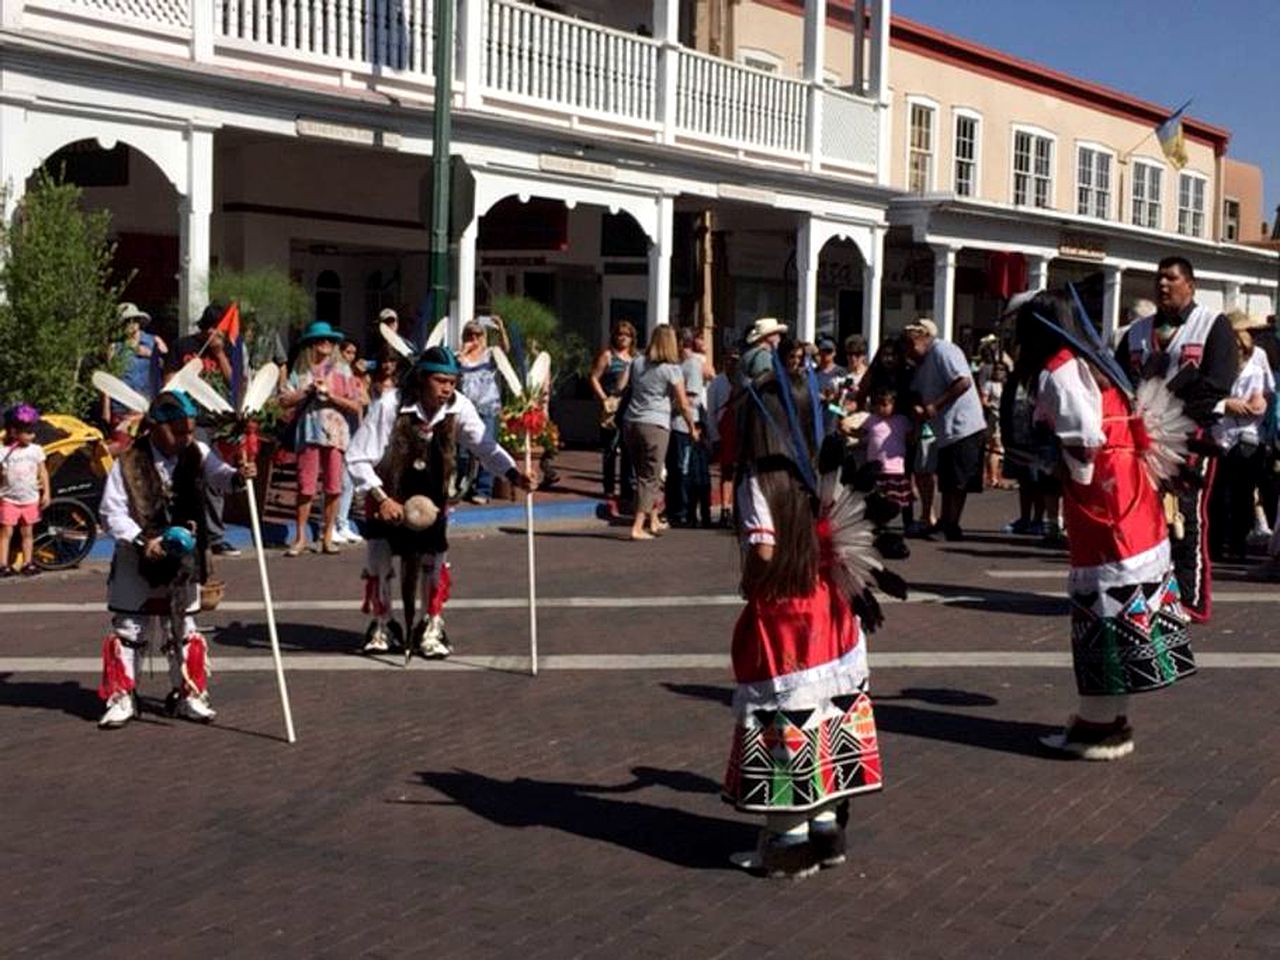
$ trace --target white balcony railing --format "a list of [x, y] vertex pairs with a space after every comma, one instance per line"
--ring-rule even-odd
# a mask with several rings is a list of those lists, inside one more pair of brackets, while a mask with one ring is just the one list
[[678, 67], [676, 125], [680, 130], [741, 146], [798, 154], [806, 149], [808, 86], [802, 82], [780, 77], [718, 58], [687, 50], [680, 49]]
[[272, 48], [276, 52], [303, 59], [318, 57], [432, 76], [433, 69], [433, 0], [193, 0], [214, 3], [214, 26], [219, 38]]
[[590, 113], [649, 124], [657, 121], [656, 83], [659, 46], [651, 40], [504, 0], [487, 0], [481, 41], [484, 45], [483, 83], [486, 91]]
[[[467, 0], [459, 4], [454, 44], [458, 86], [465, 109], [527, 115], [541, 123], [675, 145], [863, 176], [877, 173], [880, 106], [826, 86], [786, 78], [650, 38], [535, 8], [519, 0]], [[140, 54], [184, 55], [262, 76], [280, 75], [281, 82], [299, 78], [337, 87], [386, 87], [398, 97], [428, 102], [433, 94], [434, 0], [3, 0], [21, 6], [21, 24], [42, 32], [61, 32], [88, 43], [137, 48]]]

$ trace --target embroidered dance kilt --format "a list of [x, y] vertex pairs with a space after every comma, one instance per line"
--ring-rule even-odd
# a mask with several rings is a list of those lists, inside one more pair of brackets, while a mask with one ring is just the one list
[[735, 728], [722, 797], [744, 812], [806, 811], [852, 794], [879, 789], [883, 780], [872, 703], [869, 693], [866, 650], [855, 614], [825, 581], [820, 581], [812, 596], [769, 601], [751, 600], [735, 625], [733, 645], [734, 672], [739, 684], [734, 699]]
[[1168, 541], [1163, 541], [1147, 552], [1113, 563], [1071, 570], [1069, 584], [1072, 614], [1072, 655], [1079, 694], [1087, 696], [1137, 693], [1163, 688], [1196, 671], [1188, 630], [1188, 617], [1182, 606], [1178, 583], [1172, 568]]

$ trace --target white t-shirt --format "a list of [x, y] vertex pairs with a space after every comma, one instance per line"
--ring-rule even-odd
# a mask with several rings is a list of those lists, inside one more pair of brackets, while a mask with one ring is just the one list
[[[1261, 348], [1255, 347], [1233, 382], [1230, 397], [1234, 399], [1246, 399], [1259, 391], [1267, 398], [1275, 392], [1276, 384], [1265, 353]], [[1228, 450], [1243, 441], [1256, 444], [1260, 441], [1259, 428], [1265, 416], [1265, 412], [1260, 414], [1240, 416], [1226, 415], [1213, 425], [1212, 432], [1215, 441], [1223, 450]]]
[[14, 504], [27, 504], [38, 502], [40, 498], [39, 479], [40, 466], [46, 462], [45, 452], [39, 444], [32, 443], [26, 446], [6, 445], [0, 453], [0, 499]]

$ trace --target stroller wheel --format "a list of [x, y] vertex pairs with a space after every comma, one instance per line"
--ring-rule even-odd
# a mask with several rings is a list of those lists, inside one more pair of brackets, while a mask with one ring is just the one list
[[96, 520], [93, 513], [86, 504], [73, 498], [55, 498], [43, 512], [34, 534], [32, 562], [43, 571], [70, 569], [79, 565], [90, 553], [96, 540]]

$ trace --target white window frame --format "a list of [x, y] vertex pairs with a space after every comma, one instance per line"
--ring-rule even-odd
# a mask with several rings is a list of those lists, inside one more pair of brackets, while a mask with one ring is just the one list
[[[956, 195], [976, 198], [981, 195], [982, 146], [984, 119], [980, 112], [966, 107], [954, 107], [952, 111], [951, 165], [952, 189]], [[972, 165], [972, 193], [960, 195], [957, 173], [959, 158], [957, 149], [959, 122], [961, 118], [973, 121], [975, 126]]]
[[[1075, 212], [1079, 215], [1087, 216], [1096, 219], [1109, 220], [1114, 219], [1117, 177], [1117, 153], [1113, 149], [1092, 141], [1076, 140], [1075, 145]], [[1089, 211], [1082, 213], [1080, 209], [1080, 191], [1083, 186], [1080, 179], [1080, 155], [1082, 150], [1089, 150], [1095, 155], [1094, 184], [1089, 186], [1091, 203]], [[1092, 209], [1098, 190], [1096, 183], [1096, 159], [1099, 155], [1108, 157], [1108, 176], [1107, 197], [1104, 211], [1100, 216]]]
[[[1058, 137], [1050, 131], [1032, 125], [1022, 124], [1013, 124], [1011, 131], [1010, 141], [1009, 196], [1011, 205], [1027, 207], [1031, 209], [1056, 209], [1057, 170], [1059, 160], [1058, 151]], [[1030, 173], [1029, 194], [1031, 202], [1018, 204], [1016, 198], [1016, 143], [1019, 134], [1027, 134], [1033, 137], [1049, 140], [1051, 146], [1050, 171], [1046, 207], [1040, 208], [1034, 202], [1034, 172]], [[1035, 155], [1033, 145], [1032, 160], [1032, 168], [1033, 172]]]
[[[1164, 199], [1166, 195], [1169, 178], [1166, 164], [1154, 158], [1143, 156], [1132, 157], [1131, 165], [1130, 184], [1127, 222], [1148, 229], [1164, 230]], [[1160, 193], [1154, 201], [1148, 196], [1143, 196], [1144, 216], [1141, 222], [1135, 219], [1133, 212], [1134, 194], [1134, 186], [1137, 182], [1136, 171], [1139, 166], [1158, 171], [1160, 178]], [[1152, 226], [1146, 222], [1146, 215], [1154, 203], [1156, 224]], [[1144, 191], [1147, 185], [1144, 177]]]
[[[1210, 179], [1207, 175], [1194, 170], [1184, 169], [1179, 171], [1176, 204], [1177, 218], [1175, 222], [1175, 231], [1181, 235], [1204, 238], [1209, 224], [1208, 220], [1210, 196], [1209, 185]], [[1202, 184], [1202, 201], [1199, 211], [1192, 207], [1183, 208], [1182, 203], [1182, 187], [1184, 179], [1198, 181]], [[1182, 230], [1182, 215], [1185, 209], [1194, 217], [1197, 212], [1200, 216], [1200, 229]]]
[[[1242, 205], [1238, 197], [1230, 196], [1223, 196], [1222, 215], [1222, 241], [1241, 243], [1242, 225]], [[1227, 211], [1228, 204], [1235, 204], [1236, 210], [1235, 219], [1236, 237], [1228, 237], [1228, 226], [1229, 222]]]
[[912, 172], [911, 160], [913, 148], [912, 143], [912, 113], [916, 106], [930, 110], [932, 114], [931, 133], [931, 141], [925, 188], [922, 192], [926, 194], [937, 190], [937, 167], [939, 148], [939, 119], [941, 111], [938, 102], [928, 97], [917, 95], [907, 95], [905, 117], [906, 122], [905, 141], [904, 188], [909, 192], [913, 192], [911, 180]]
[[762, 48], [740, 47], [736, 50], [735, 57], [736, 62], [744, 66], [764, 72], [783, 76], [784, 58]]

